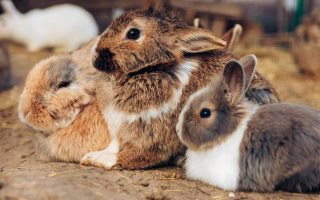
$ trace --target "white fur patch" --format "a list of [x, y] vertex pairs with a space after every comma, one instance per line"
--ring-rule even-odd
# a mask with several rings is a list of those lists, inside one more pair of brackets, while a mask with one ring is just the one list
[[98, 167], [102, 167], [106, 169], [109, 169], [113, 167], [117, 162], [117, 154], [119, 150], [119, 144], [117, 139], [115, 138], [114, 140], [113, 138], [107, 148], [101, 151], [92, 152], [88, 153], [82, 157], [80, 162], [81, 164], [97, 166]]
[[[146, 122], [150, 122], [150, 120], [160, 117], [163, 113], [167, 113], [176, 109], [180, 101], [184, 87], [188, 84], [191, 71], [195, 69], [198, 65], [195, 63], [190, 61], [186, 61], [186, 62], [177, 66], [178, 70], [175, 73], [181, 83], [179, 88], [174, 90], [172, 97], [168, 101], [161, 104], [160, 107], [154, 108], [150, 108], [146, 110], [134, 114], [130, 114], [116, 110], [112, 107], [108, 107], [104, 112], [104, 116], [108, 123], [108, 125], [110, 121], [111, 126], [122, 126], [118, 124], [127, 123], [131, 123], [139, 119], [141, 119]], [[114, 129], [110, 131], [113, 132]], [[109, 128], [112, 129], [112, 127]]]
[[118, 157], [117, 154], [119, 151], [119, 142], [117, 136], [120, 127], [125, 123], [126, 119], [126, 118], [122, 113], [118, 112], [115, 110], [111, 106], [106, 109], [107, 111], [103, 115], [105, 120], [106, 120], [109, 132], [111, 138], [111, 142], [110, 143], [104, 150], [87, 153], [81, 160], [80, 163], [86, 165], [91, 165], [108, 169], [112, 168], [117, 162]]
[[248, 123], [251, 119], [257, 108], [257, 105], [250, 104], [247, 108], [248, 112], [247, 116], [245, 117], [234, 132], [222, 143], [208, 150], [198, 152], [189, 150], [187, 152], [187, 157], [185, 166], [186, 172], [187, 177], [194, 179], [200, 180], [213, 185], [221, 188], [225, 190], [233, 191], [237, 189], [240, 170], [239, 164], [240, 160], [240, 145]]

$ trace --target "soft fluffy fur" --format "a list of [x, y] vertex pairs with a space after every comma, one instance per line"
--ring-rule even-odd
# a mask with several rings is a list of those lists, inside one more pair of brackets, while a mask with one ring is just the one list
[[41, 159], [47, 160], [79, 162], [80, 158], [88, 152], [100, 150], [107, 146], [109, 142], [109, 137], [106, 125], [99, 108], [95, 91], [95, 79], [99, 76], [91, 66], [89, 60], [91, 48], [95, 41], [95, 39], [81, 49], [68, 56], [55, 56], [40, 62], [31, 70], [27, 78], [24, 90], [21, 96], [19, 107], [19, 115], [21, 120], [36, 130], [38, 130], [38, 149]]
[[[268, 192], [278, 189], [294, 192], [309, 192], [320, 191], [320, 112], [305, 106], [277, 103], [258, 107], [247, 100], [244, 94], [248, 90], [255, 67], [256, 59], [252, 56], [247, 56], [240, 59], [239, 63], [231, 60], [226, 66], [220, 78], [213, 80], [207, 88], [191, 96], [180, 114], [177, 129], [179, 137], [188, 148], [186, 166], [187, 177], [204, 181], [227, 190], [236, 190]], [[204, 110], [210, 110], [211, 115], [199, 115]]]
[[[111, 96], [104, 96], [104, 86], [99, 87], [98, 96], [101, 108], [110, 131], [120, 144], [116, 166], [128, 169], [134, 169], [150, 167], [158, 164], [165, 163], [183, 153], [185, 148], [179, 141], [175, 131], [178, 115], [186, 101], [191, 94], [204, 87], [220, 72], [226, 62], [235, 56], [224, 50], [225, 42], [202, 29], [188, 26], [176, 16], [157, 5], [148, 9], [128, 12], [114, 20], [113, 22], [101, 36], [96, 46], [96, 55], [93, 62], [95, 68], [112, 77]], [[257, 102], [261, 104], [278, 101], [276, 94], [269, 84], [257, 73], [254, 82], [250, 90]], [[82, 160], [82, 164], [102, 166], [109, 169], [113, 166], [91, 153]], [[126, 37], [127, 32], [133, 27], [140, 29], [142, 35], [136, 40], [131, 40]], [[262, 91], [267, 91], [267, 95], [259, 96]], [[95, 153], [101, 155], [101, 151]]]
[[58, 51], [68, 52], [76, 49], [89, 40], [98, 34], [98, 27], [94, 19], [89, 12], [78, 6], [69, 4], [63, 4], [54, 6], [44, 9], [35, 9], [25, 13], [21, 13], [18, 11], [10, 0], [4, 0], [0, 2], [5, 11], [5, 13], [0, 16], [0, 39], [9, 39], [23, 44], [27, 46], [28, 50], [32, 51], [36, 51], [43, 48], [53, 47]]
[[241, 190], [270, 192], [276, 189], [285, 190], [292, 192], [320, 192], [320, 112], [306, 106], [290, 104], [274, 104], [260, 107], [248, 125], [240, 150], [241, 153], [240, 164], [241, 171], [239, 179], [239, 184], [238, 188]]
[[200, 151], [196, 151], [188, 150], [186, 155], [187, 157], [185, 165], [186, 171], [186, 175], [190, 178], [197, 179], [211, 184], [222, 188], [226, 190], [236, 190], [238, 187], [238, 182], [240, 174], [239, 159], [240, 161], [240, 153], [239, 149], [242, 142], [243, 135], [244, 135], [247, 127], [248, 121], [250, 121], [257, 108], [257, 105], [244, 105], [249, 111], [244, 118], [239, 124], [237, 128], [231, 133], [229, 137], [225, 137], [224, 140], [214, 145], [214, 147], [206, 149]]

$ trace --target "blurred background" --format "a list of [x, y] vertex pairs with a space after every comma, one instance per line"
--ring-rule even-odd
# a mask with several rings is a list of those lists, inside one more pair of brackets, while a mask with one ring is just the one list
[[[200, 27], [210, 30], [214, 34], [221, 37], [236, 24], [241, 24], [242, 32], [238, 42], [232, 49], [233, 53], [239, 57], [251, 53], [256, 54], [259, 60], [258, 69], [275, 87], [283, 101], [307, 104], [320, 109], [320, 88], [318, 87], [320, 78], [320, 0], [164, 0], [166, 5], [181, 15], [188, 24], [193, 25], [195, 18], [199, 19]], [[5, 95], [9, 105], [14, 105], [24, 83], [25, 78], [28, 72], [38, 61], [55, 53], [52, 49], [45, 48], [35, 51], [31, 51], [24, 44], [10, 37], [0, 40], [0, 57], [3, 62], [8, 64], [1, 68], [5, 64], [0, 64], [0, 85], [0, 89], [10, 88], [0, 94], [0, 98]], [[73, 4], [85, 9], [91, 14], [98, 28], [97, 34], [103, 32], [115, 17], [128, 10], [147, 7], [152, 0], [57, 0], [53, 1], [45, 0], [11, 0], [23, 17], [36, 9], [46, 9], [54, 5]], [[6, 13], [5, 8], [1, 5], [0, 10], [1, 16]], [[32, 31], [31, 27], [23, 30]], [[65, 18], [70, 17], [66, 14]], [[8, 74], [11, 76], [9, 81]], [[8, 98], [11, 94], [12, 99]]]
[[[320, 0], [165, 0], [164, 2], [170, 7], [180, 12], [187, 22], [191, 23], [194, 17], [199, 17], [206, 28], [209, 28], [221, 35], [223, 29], [235, 23], [248, 23], [247, 21], [255, 22], [260, 25], [260, 28], [267, 33], [276, 33], [280, 32], [293, 31], [302, 20], [303, 15], [309, 15], [315, 6], [320, 5]], [[141, 8], [148, 6], [152, 0], [71, 0], [57, 0], [53, 1], [47, 0], [12, 0], [20, 11], [25, 12], [35, 8], [46, 8], [53, 5], [66, 3], [70, 3], [78, 5], [86, 9], [93, 15], [97, 22], [101, 31], [107, 27], [115, 16], [126, 10]]]

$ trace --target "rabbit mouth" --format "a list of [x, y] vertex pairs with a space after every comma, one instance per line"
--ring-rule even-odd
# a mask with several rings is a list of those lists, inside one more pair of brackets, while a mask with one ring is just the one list
[[175, 61], [172, 62], [159, 64], [153, 65], [149, 65], [142, 68], [138, 70], [128, 73], [127, 77], [132, 77], [143, 74], [154, 73], [165, 73], [173, 77], [176, 77], [174, 71], [175, 71], [175, 67], [178, 63]]
[[97, 55], [95, 57], [93, 61], [93, 65], [97, 70], [102, 71], [108, 73], [113, 72], [116, 70], [115, 65], [112, 60], [113, 54], [107, 49], [102, 49], [97, 51]]

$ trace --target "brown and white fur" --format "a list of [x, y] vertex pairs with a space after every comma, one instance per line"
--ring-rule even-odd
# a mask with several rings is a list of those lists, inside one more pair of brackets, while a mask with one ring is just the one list
[[179, 117], [179, 121], [176, 128], [180, 139], [188, 148], [186, 155], [185, 169], [187, 177], [203, 181], [226, 190], [242, 190], [247, 191], [270, 192], [277, 189], [286, 190], [292, 192], [309, 192], [320, 191], [320, 112], [306, 106], [281, 103], [265, 105], [259, 107], [246, 99], [245, 93], [250, 84], [256, 63], [256, 56], [250, 55], [240, 59], [239, 62], [233, 60], [227, 63], [221, 76], [215, 79], [206, 87], [191, 95]]
[[[99, 87], [98, 96], [100, 107], [109, 129], [112, 140], [111, 145], [103, 151], [89, 153], [80, 162], [85, 165], [93, 165], [106, 168], [119, 167], [127, 169], [134, 169], [145, 168], [169, 162], [185, 152], [185, 148], [178, 138], [175, 129], [178, 117], [182, 107], [190, 95], [208, 84], [210, 80], [220, 72], [227, 61], [235, 57], [225, 50], [225, 42], [203, 29], [188, 26], [178, 17], [162, 8], [159, 4], [146, 10], [130, 11], [115, 19], [101, 36], [95, 48], [96, 56], [93, 62], [94, 67], [111, 77], [111, 89], [111, 95], [103, 95], [105, 87]], [[276, 94], [268, 82], [264, 80], [260, 74], [256, 73], [252, 86], [248, 92], [248, 94], [252, 100], [261, 104], [269, 103], [278, 101]]]
[[25, 87], [21, 96], [19, 107], [19, 116], [22, 121], [37, 131], [37, 144], [40, 157], [42, 160], [51, 161], [79, 162], [82, 156], [88, 152], [100, 150], [106, 147], [109, 142], [109, 137], [106, 125], [99, 108], [95, 92], [95, 80], [98, 75], [91, 65], [89, 57], [91, 48], [95, 41], [91, 41], [86, 46], [70, 55], [62, 56], [54, 56], [40, 62], [30, 71], [26, 81]]

